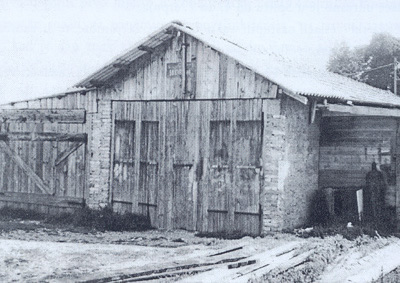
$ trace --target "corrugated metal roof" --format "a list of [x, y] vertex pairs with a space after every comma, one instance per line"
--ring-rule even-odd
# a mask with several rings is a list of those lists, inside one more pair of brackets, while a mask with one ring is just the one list
[[359, 103], [393, 106], [400, 106], [400, 97], [395, 95], [389, 91], [385, 91], [334, 73], [295, 62], [274, 53], [265, 52], [247, 49], [222, 38], [199, 32], [181, 24], [173, 22], [163, 27], [121, 55], [115, 58], [101, 69], [75, 85], [78, 87], [92, 87], [95, 82], [104, 82], [118, 72], [119, 68], [114, 65], [118, 63], [125, 65], [129, 64], [139, 57], [146, 53], [138, 47], [145, 45], [149, 47], [155, 47], [173, 36], [168, 31], [174, 28], [190, 35], [205, 43], [216, 50], [225, 54], [235, 59], [245, 66], [290, 92], [309, 97], [314, 97], [331, 98]]

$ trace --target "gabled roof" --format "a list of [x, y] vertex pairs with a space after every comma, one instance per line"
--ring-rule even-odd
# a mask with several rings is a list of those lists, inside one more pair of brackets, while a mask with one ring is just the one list
[[182, 24], [176, 22], [172, 22], [163, 27], [146, 38], [121, 55], [115, 58], [102, 68], [83, 80], [76, 84], [75, 87], [84, 87], [89, 88], [100, 82], [105, 82], [118, 72], [121, 66], [126, 66], [138, 58], [146, 53], [142, 46], [153, 48], [172, 37], [171, 30], [175, 29], [185, 33], [203, 42], [218, 51], [233, 58], [243, 65], [278, 85], [287, 92], [307, 97], [317, 97], [337, 99], [345, 101], [351, 101], [355, 103], [391, 106], [400, 106], [400, 97], [395, 95], [389, 91], [385, 91], [334, 73], [300, 64], [273, 53], [264, 52], [247, 49], [240, 46], [225, 39], [202, 33]]

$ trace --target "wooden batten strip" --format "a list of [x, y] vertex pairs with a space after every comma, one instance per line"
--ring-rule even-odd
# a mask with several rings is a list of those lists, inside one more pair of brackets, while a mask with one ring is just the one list
[[69, 109], [31, 109], [5, 109], [0, 111], [0, 121], [7, 122], [45, 122], [72, 123], [78, 123], [82, 124], [85, 123], [86, 110], [74, 109], [75, 110]]
[[27, 164], [9, 147], [4, 141], [0, 141], [0, 149], [4, 151], [10, 158], [14, 160], [17, 165], [25, 172], [34, 183], [38, 186], [40, 190], [47, 194], [51, 194], [51, 190], [35, 172], [30, 168], [28, 164]]
[[76, 151], [83, 143], [74, 143], [71, 145], [65, 150], [58, 155], [55, 161], [55, 166], [57, 166], [67, 159], [70, 155]]
[[0, 140], [5, 141], [9, 140], [12, 141], [62, 141], [77, 142], [81, 142], [86, 143], [87, 139], [87, 133], [66, 134], [62, 133], [46, 132], [9, 132], [7, 133], [0, 133]]

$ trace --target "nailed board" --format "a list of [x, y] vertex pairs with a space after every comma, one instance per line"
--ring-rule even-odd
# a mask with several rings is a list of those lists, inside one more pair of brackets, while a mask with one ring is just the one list
[[75, 123], [80, 124], [85, 123], [85, 110], [67, 109], [22, 109], [10, 110], [6, 109], [4, 110], [0, 110], [0, 122], [21, 122], [19, 123], [29, 122], [44, 123], [42, 122], [52, 123], [56, 122], [61, 123]]

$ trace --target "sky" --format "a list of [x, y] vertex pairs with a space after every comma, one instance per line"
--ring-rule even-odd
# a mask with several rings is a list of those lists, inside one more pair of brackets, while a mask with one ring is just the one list
[[298, 1], [280, 0], [257, 1], [237, 0], [226, 1], [218, 0], [188, 0], [184, 1], [168, 0], [87, 0], [83, 1], [69, 0], [46, 1], [0, 0], [0, 104], [10, 102], [60, 93], [100, 68], [111, 59], [154, 31], [171, 21], [176, 20], [210, 33], [222, 36], [240, 44], [277, 52], [289, 58], [322, 68], [326, 67], [331, 49], [344, 40], [349, 46], [367, 45], [374, 33], [386, 32], [400, 38], [400, 0], [354, 0], [350, 1], [334, 0], [319, 1], [309, 0]]

